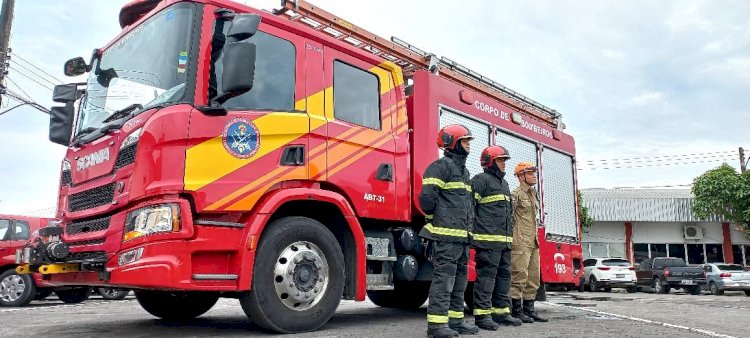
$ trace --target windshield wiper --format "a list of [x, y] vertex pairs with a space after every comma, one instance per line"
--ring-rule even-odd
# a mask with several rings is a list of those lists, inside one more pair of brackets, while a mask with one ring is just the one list
[[115, 111], [113, 114], [103, 121], [103, 123], [106, 123], [117, 120], [124, 117], [128, 116], [133, 110], [137, 109], [141, 109], [144, 107], [140, 104], [135, 103], [137, 104], [132, 104], [122, 109]]
[[75, 138], [73, 143], [70, 145], [77, 147], [81, 144], [81, 139], [85, 136], [89, 134], [98, 130], [98, 128], [92, 127], [88, 127], [79, 131]]

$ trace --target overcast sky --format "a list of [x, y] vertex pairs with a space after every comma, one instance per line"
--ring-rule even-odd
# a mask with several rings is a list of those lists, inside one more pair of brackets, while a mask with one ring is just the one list
[[[737, 146], [750, 147], [750, 1], [596, 1], [503, 1], [487, 0], [441, 1], [409, 1], [387, 0], [333, 1], [315, 0], [315, 4], [383, 37], [396, 36], [425, 50], [453, 59], [562, 113], [567, 132], [576, 138], [579, 164], [579, 184], [580, 188], [656, 186], [690, 184], [695, 176], [726, 161], [738, 168]], [[65, 82], [72, 81], [62, 75], [62, 63], [73, 56], [89, 58], [92, 49], [104, 45], [119, 31], [118, 12], [125, 0], [90, 1], [86, 0], [21, 0], [17, 2], [11, 45], [15, 53]], [[47, 140], [48, 116], [27, 107], [0, 116], [0, 213], [35, 213], [55, 209], [60, 163], [66, 149]], [[21, 76], [30, 72], [13, 63], [9, 77], [43, 106], [51, 106], [51, 91]], [[598, 160], [636, 158], [618, 166], [672, 164], [667, 166], [600, 170], [607, 167]], [[279, 0], [240, 1], [266, 9], [277, 7]], [[638, 158], [710, 152], [706, 155], [654, 158], [645, 163]], [[589, 161], [595, 161], [597, 170], [590, 170]], [[33, 71], [40, 72], [16, 59]]]

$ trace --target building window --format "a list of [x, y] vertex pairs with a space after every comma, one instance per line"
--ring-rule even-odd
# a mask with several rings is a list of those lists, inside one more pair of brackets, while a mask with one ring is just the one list
[[650, 244], [651, 258], [662, 257], [668, 257], [667, 252], [667, 245], [665, 244]]
[[743, 246], [741, 245], [732, 245], [733, 257], [733, 261], [735, 264], [746, 265], [746, 263], [744, 259], [743, 250]]
[[591, 257], [600, 257], [604, 258], [608, 257], [607, 247], [607, 243], [590, 243]]
[[[223, 106], [230, 109], [267, 110], [276, 110], [289, 111], [294, 110], [296, 52], [295, 47], [291, 42], [263, 32], [257, 32], [254, 36], [246, 40], [249, 43], [256, 43], [257, 49], [254, 84], [250, 91], [241, 95], [230, 99]], [[213, 64], [212, 83], [217, 89], [210, 89], [210, 96], [221, 92], [223, 61], [223, 55]], [[224, 25], [225, 33], [230, 25]]]
[[334, 114], [335, 118], [355, 124], [373, 129], [381, 129], [380, 110], [380, 97], [379, 80], [376, 75], [354, 67], [337, 60], [334, 64], [334, 71], [333, 75], [334, 79], [333, 89], [334, 101]]
[[681, 258], [687, 262], [685, 249], [685, 245], [683, 244], [669, 244], [668, 247], [668, 253], [669, 257], [674, 257]]
[[635, 263], [639, 263], [644, 260], [649, 258], [649, 245], [647, 244], [634, 244], [634, 261]]
[[589, 243], [582, 243], [582, 252], [585, 260], [586, 259], [591, 257], [589, 249]]
[[723, 263], [724, 261], [723, 249], [723, 245], [719, 244], [705, 244], [706, 257], [707, 263]]
[[687, 251], [688, 261], [687, 259], [688, 264], [705, 264], [705, 256], [703, 244], [687, 244]]
[[617, 258], [627, 258], [626, 256], [625, 243], [609, 243], [609, 253], [608, 257]]

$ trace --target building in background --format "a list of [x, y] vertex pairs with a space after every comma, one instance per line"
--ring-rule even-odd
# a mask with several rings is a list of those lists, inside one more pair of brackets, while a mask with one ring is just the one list
[[734, 263], [750, 265], [750, 242], [741, 230], [718, 217], [699, 221], [692, 212], [693, 196], [689, 189], [588, 189], [582, 191], [584, 202], [595, 222], [582, 236], [584, 258], [595, 257], [623, 257], [634, 263], [639, 263], [644, 259], [658, 257], [679, 257], [684, 259], [690, 264], [699, 264], [717, 262]]

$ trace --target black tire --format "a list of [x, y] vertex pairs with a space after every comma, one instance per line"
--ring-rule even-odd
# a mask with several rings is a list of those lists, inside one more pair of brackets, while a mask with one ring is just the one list
[[175, 321], [182, 321], [195, 318], [209, 311], [216, 303], [219, 297], [218, 293], [206, 292], [179, 292], [157, 291], [140, 291], [134, 291], [137, 300], [141, 307], [153, 316], [166, 320]]
[[712, 295], [723, 295], [724, 293], [724, 291], [719, 289], [715, 282], [710, 282], [709, 286], [709, 290]]
[[638, 291], [638, 287], [634, 285], [626, 287], [627, 294], [628, 293], [636, 293]]
[[131, 291], [126, 289], [108, 288], [97, 288], [97, 293], [101, 295], [105, 300], [121, 300], [125, 298]]
[[[367, 291], [368, 298], [377, 306], [388, 308], [394, 308], [406, 310], [415, 310], [421, 307], [427, 300], [430, 286], [429, 282], [414, 281], [412, 282], [394, 282], [394, 290], [382, 291]], [[465, 295], [465, 300], [470, 309], [472, 309], [473, 303], [473, 283], [468, 284]]]
[[38, 301], [44, 300], [52, 294], [54, 290], [53, 288], [37, 288], [36, 293], [34, 300], [40, 300]]
[[92, 292], [92, 288], [88, 287], [76, 287], [72, 288], [60, 290], [56, 290], [55, 293], [59, 299], [63, 302], [67, 304], [75, 304], [83, 302], [89, 298]]
[[[281, 333], [297, 333], [317, 330], [326, 324], [333, 316], [342, 298], [345, 279], [344, 257], [340, 245], [332, 233], [321, 222], [305, 217], [283, 217], [268, 225], [261, 238], [255, 257], [251, 290], [240, 297], [240, 302], [244, 311], [256, 324], [265, 329]], [[292, 272], [291, 277], [275, 273], [275, 270], [283, 268], [289, 266], [288, 271]], [[312, 293], [312, 299], [309, 303], [304, 299], [304, 303], [298, 298]], [[289, 288], [290, 294], [283, 291]], [[299, 257], [304, 252], [304, 258]]]
[[745, 290], [744, 292], [746, 296], [750, 297], [750, 290]]
[[589, 291], [592, 292], [597, 292], [598, 290], [597, 279], [592, 275], [589, 280]]
[[11, 269], [0, 274], [0, 307], [20, 307], [29, 304], [34, 298], [36, 294], [36, 286], [31, 274], [17, 274], [15, 270]]
[[605, 292], [611, 292], [612, 290], [612, 288], [610, 287], [604, 287], [603, 290]]
[[687, 291], [692, 295], [701, 295], [701, 291], [700, 286], [694, 286], [689, 288], [687, 288], [689, 289], [685, 291]]
[[585, 279], [586, 278], [582, 277], [579, 279], [578, 292], [582, 292], [581, 293], [585, 291], [586, 285]]
[[671, 288], [669, 285], [665, 285], [661, 280], [660, 278], [654, 278], [653, 283], [653, 288], [657, 294], [669, 294], [671, 290]]

